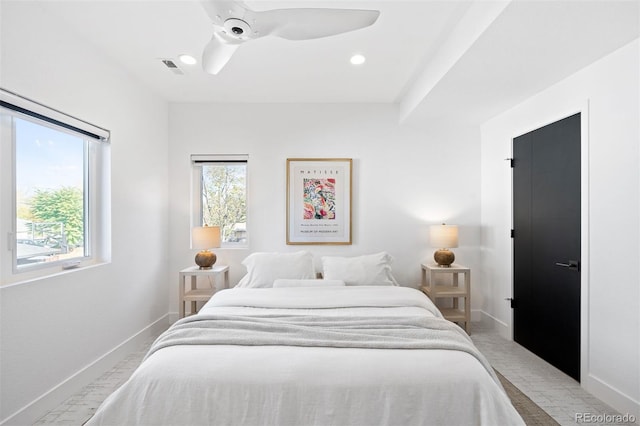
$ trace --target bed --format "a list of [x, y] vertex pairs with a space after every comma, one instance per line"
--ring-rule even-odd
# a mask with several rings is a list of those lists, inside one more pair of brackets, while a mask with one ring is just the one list
[[155, 342], [145, 360], [125, 384], [104, 401], [87, 425], [462, 425], [524, 425], [487, 362], [459, 327], [443, 319], [435, 306], [417, 289], [395, 286], [343, 286], [311, 285], [269, 288], [235, 288], [218, 292], [197, 314], [177, 322]]

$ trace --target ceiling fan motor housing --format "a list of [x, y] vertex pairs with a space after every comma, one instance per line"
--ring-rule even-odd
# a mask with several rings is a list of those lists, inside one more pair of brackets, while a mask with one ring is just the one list
[[246, 22], [240, 19], [234, 18], [230, 18], [225, 21], [223, 26], [227, 34], [232, 37], [239, 39], [246, 39], [251, 38], [252, 32], [250, 25]]

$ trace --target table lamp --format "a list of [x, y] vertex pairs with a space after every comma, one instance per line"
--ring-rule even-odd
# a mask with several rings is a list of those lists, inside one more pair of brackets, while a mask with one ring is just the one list
[[455, 256], [453, 252], [448, 249], [458, 247], [458, 227], [455, 225], [447, 225], [443, 223], [442, 225], [432, 225], [430, 228], [430, 235], [431, 247], [440, 248], [434, 252], [434, 259], [440, 267], [449, 267], [455, 261]]
[[205, 226], [192, 228], [192, 248], [201, 250], [195, 255], [195, 262], [200, 268], [198, 269], [210, 269], [217, 260], [216, 254], [207, 249], [220, 247], [221, 240], [220, 237], [220, 228], [217, 226]]

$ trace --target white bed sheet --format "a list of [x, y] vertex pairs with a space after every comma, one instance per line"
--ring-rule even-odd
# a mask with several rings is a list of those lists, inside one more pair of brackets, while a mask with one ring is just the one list
[[[152, 354], [123, 386], [106, 400], [88, 425], [133, 425], [402, 425], [524, 425], [504, 392], [478, 360], [466, 352], [443, 350], [417, 350], [274, 346], [190, 345], [164, 348]], [[418, 291], [401, 287], [339, 288], [233, 289], [220, 292], [201, 310], [202, 314], [222, 311], [242, 315], [291, 312], [321, 315], [374, 315], [387, 317], [413, 315], [440, 315], [432, 303]]]

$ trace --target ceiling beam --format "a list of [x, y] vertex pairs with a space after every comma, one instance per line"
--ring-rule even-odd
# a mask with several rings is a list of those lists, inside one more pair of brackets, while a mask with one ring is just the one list
[[513, 0], [499, 0], [493, 1], [475, 0], [455, 27], [450, 36], [437, 50], [432, 60], [427, 63], [425, 68], [414, 81], [399, 102], [399, 122], [404, 122], [420, 104], [427, 98], [429, 94], [444, 77], [492, 24], [511, 2]]

